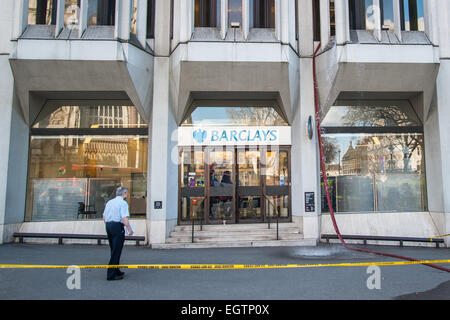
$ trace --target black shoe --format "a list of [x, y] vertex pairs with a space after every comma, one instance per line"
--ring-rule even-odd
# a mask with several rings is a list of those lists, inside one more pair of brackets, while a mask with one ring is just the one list
[[122, 276], [125, 274], [125, 273], [119, 270], [117, 273], [117, 275]]
[[114, 280], [119, 280], [123, 279], [123, 276], [121, 275], [117, 275], [111, 278], [106, 279], [109, 281]]

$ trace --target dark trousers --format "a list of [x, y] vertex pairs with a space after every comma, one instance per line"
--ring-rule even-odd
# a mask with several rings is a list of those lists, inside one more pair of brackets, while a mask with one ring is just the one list
[[[124, 225], [120, 222], [106, 222], [106, 230], [108, 237], [111, 253], [110, 262], [109, 260], [109, 265], [120, 265], [120, 258], [122, 250], [124, 244], [125, 236]], [[107, 279], [111, 279], [120, 273], [118, 268], [107, 268]]]

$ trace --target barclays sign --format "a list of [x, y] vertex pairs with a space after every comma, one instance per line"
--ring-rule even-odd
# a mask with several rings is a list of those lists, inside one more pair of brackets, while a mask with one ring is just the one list
[[178, 128], [178, 144], [181, 146], [204, 145], [291, 145], [291, 131], [289, 126], [280, 126], [278, 127], [182, 127]]

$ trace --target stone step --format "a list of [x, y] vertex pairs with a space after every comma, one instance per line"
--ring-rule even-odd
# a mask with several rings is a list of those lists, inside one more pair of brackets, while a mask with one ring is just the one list
[[[268, 229], [268, 223], [256, 223], [254, 224], [231, 224], [221, 225], [223, 224], [217, 225], [203, 225], [201, 230], [207, 231], [211, 230], [212, 231], [228, 231], [249, 230], [253, 230]], [[278, 225], [280, 230], [290, 228], [295, 228], [300, 229], [295, 223], [279, 223]], [[176, 226], [174, 231], [192, 231], [192, 225], [180, 225]], [[200, 230], [200, 225], [196, 224], [194, 227], [194, 231]], [[270, 227], [276, 229], [276, 222], [270, 224]]]
[[[194, 236], [236, 236], [238, 237], [242, 235], [257, 235], [272, 234], [276, 234], [277, 230], [276, 231], [276, 226], [272, 227], [274, 228], [269, 229], [243, 230], [204, 230], [202, 231], [198, 230], [194, 230]], [[183, 236], [192, 237], [192, 230], [187, 230], [185, 231], [177, 231], [171, 232], [170, 237], [185, 237]], [[292, 228], [284, 228], [278, 230], [279, 233], [288, 234], [300, 234], [298, 228], [290, 227]]]
[[[230, 242], [257, 241], [272, 240], [276, 240], [276, 233], [270, 233], [266, 234], [252, 235], [254, 234], [237, 236], [235, 235], [222, 235], [222, 234], [211, 236], [194, 236], [194, 242]], [[168, 243], [173, 243], [192, 242], [192, 236], [180, 236], [178, 237], [171, 237], [165, 241]], [[279, 240], [303, 240], [303, 235], [299, 234], [279, 234]]]
[[225, 242], [212, 242], [190, 243], [175, 243], [153, 244], [151, 246], [152, 249], [183, 249], [218, 248], [241, 247], [265, 247], [288, 246], [317, 246], [317, 239], [303, 239], [301, 240], [276, 240], [254, 241], [243, 241], [235, 242], [237, 241]]

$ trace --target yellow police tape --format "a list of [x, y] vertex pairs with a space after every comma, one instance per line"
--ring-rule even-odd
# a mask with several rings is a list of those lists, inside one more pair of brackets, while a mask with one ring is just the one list
[[424, 260], [420, 261], [399, 261], [377, 262], [349, 263], [316, 264], [290, 264], [280, 265], [258, 264], [250, 265], [252, 264], [151, 264], [129, 265], [34, 265], [12, 264], [0, 264], [0, 269], [43, 269], [62, 268], [66, 269], [70, 267], [77, 267], [83, 269], [113, 268], [134, 269], [167, 269], [190, 270], [209, 269], [207, 270], [218, 269], [276, 269], [299, 268], [333, 267], [346, 267], [369, 266], [375, 265], [380, 266], [395, 266], [406, 265], [429, 264], [446, 264], [450, 263], [450, 260]]

